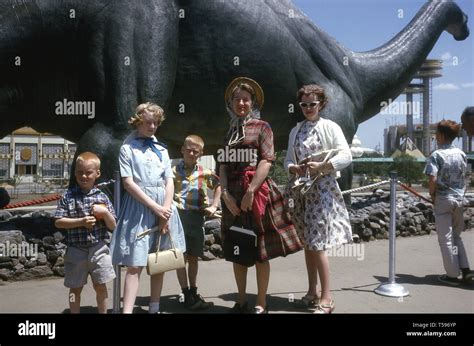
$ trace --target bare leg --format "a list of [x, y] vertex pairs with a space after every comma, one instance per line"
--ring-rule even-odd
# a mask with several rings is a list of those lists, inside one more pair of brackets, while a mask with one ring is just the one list
[[139, 282], [140, 275], [143, 267], [128, 267], [126, 272], [124, 288], [123, 303], [123, 313], [132, 313], [133, 311], [138, 290]]
[[270, 273], [270, 265], [268, 260], [264, 262], [256, 262], [256, 267], [257, 283], [258, 291], [256, 303], [256, 306], [260, 306], [265, 309], [266, 307], [266, 297], [268, 288]]
[[189, 283], [191, 287], [197, 287], [197, 283], [198, 263], [198, 257], [194, 256], [188, 256], [188, 264], [189, 262], [188, 271]]
[[239, 298], [238, 296], [238, 301], [242, 307], [245, 302], [246, 302], [246, 292], [247, 274], [248, 268], [245, 266], [235, 263], [233, 263], [233, 267], [235, 279], [237, 284]]
[[83, 288], [81, 287], [79, 288], [71, 288], [69, 292], [69, 301], [70, 313], [72, 314], [76, 314], [80, 313], [81, 293]]
[[93, 286], [96, 293], [96, 296], [98, 313], [105, 314], [107, 313], [107, 302], [108, 294], [106, 285], [105, 283], [103, 284], [94, 284]]
[[188, 282], [187, 278], [186, 267], [184, 267], [176, 270], [178, 281], [180, 285], [181, 288], [183, 289], [187, 287], [188, 287]]
[[150, 280], [151, 290], [150, 299], [150, 303], [159, 303], [161, 295], [163, 283], [164, 273], [163, 273], [151, 276]]
[[316, 262], [320, 280], [321, 284], [321, 297], [320, 304], [329, 304], [332, 299], [330, 291], [330, 281], [329, 264], [327, 256], [325, 251], [315, 251], [316, 255]]
[[304, 251], [305, 255], [305, 259], [308, 278], [308, 290], [307, 295], [313, 296], [317, 296], [317, 284], [318, 272], [316, 258], [316, 252], [314, 251], [305, 249]]

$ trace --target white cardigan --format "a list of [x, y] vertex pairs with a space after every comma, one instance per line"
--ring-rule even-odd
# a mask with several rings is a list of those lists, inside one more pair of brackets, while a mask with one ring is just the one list
[[[334, 176], [340, 177], [339, 171], [349, 166], [352, 161], [351, 151], [343, 133], [339, 125], [332, 121], [324, 118], [320, 118], [317, 125], [316, 130], [317, 131], [322, 144], [323, 150], [340, 149], [340, 151], [333, 157], [329, 160], [334, 168], [334, 172], [330, 174]], [[294, 145], [298, 131], [304, 122], [305, 121], [298, 123], [291, 131], [289, 137], [288, 147], [284, 163], [285, 168], [290, 175], [289, 168], [293, 165], [297, 164], [296, 151], [295, 153]]]

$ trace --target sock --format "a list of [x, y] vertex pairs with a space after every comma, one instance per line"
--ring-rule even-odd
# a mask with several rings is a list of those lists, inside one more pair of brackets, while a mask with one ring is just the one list
[[160, 308], [160, 303], [158, 302], [150, 302], [149, 305], [149, 313], [152, 314], [156, 313], [160, 311], [159, 306]]
[[197, 287], [195, 287], [191, 286], [190, 289], [190, 293], [194, 295], [198, 294], [197, 293]]

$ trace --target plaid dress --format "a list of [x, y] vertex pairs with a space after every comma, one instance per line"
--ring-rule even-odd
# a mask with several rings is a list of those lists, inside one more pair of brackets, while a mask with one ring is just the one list
[[[274, 181], [267, 177], [263, 184], [267, 184], [269, 193], [265, 206], [265, 212], [262, 218], [258, 221], [250, 212], [251, 226], [257, 234], [258, 261], [262, 262], [276, 257], [283, 256], [302, 250], [303, 245], [298, 236], [294, 226], [284, 212], [283, 196]], [[245, 193], [244, 182], [246, 172], [254, 172], [262, 159], [273, 162], [275, 158], [273, 142], [273, 134], [270, 125], [264, 121], [252, 118], [245, 125], [245, 138], [243, 142], [232, 146], [232, 149], [257, 149], [257, 160], [253, 162], [221, 162], [226, 164], [227, 186], [228, 191], [235, 199], [239, 207]], [[224, 241], [226, 233], [232, 225], [239, 225], [241, 217], [234, 217], [222, 200], [223, 215], [221, 228]]]

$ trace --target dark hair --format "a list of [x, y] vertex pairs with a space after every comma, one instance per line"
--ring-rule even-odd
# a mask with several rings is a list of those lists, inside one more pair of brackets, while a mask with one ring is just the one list
[[237, 89], [238, 90], [240, 90], [247, 91], [251, 96], [252, 104], [255, 104], [256, 97], [256, 93], [254, 89], [250, 84], [244, 82], [236, 85], [232, 90], [230, 94], [232, 98]]
[[466, 107], [463, 112], [461, 116], [461, 120], [463, 118], [468, 118], [474, 116], [474, 106], [469, 106], [471, 107]]
[[443, 120], [437, 124], [437, 132], [438, 132], [444, 136], [448, 141], [452, 142], [458, 135], [460, 131], [461, 125], [451, 120]]
[[305, 85], [303, 86], [298, 90], [296, 95], [298, 102], [300, 102], [303, 95], [309, 95], [313, 94], [317, 96], [320, 102], [319, 111], [323, 110], [326, 105], [328, 101], [328, 99], [325, 93], [323, 88], [315, 84], [311, 84], [309, 85]]

